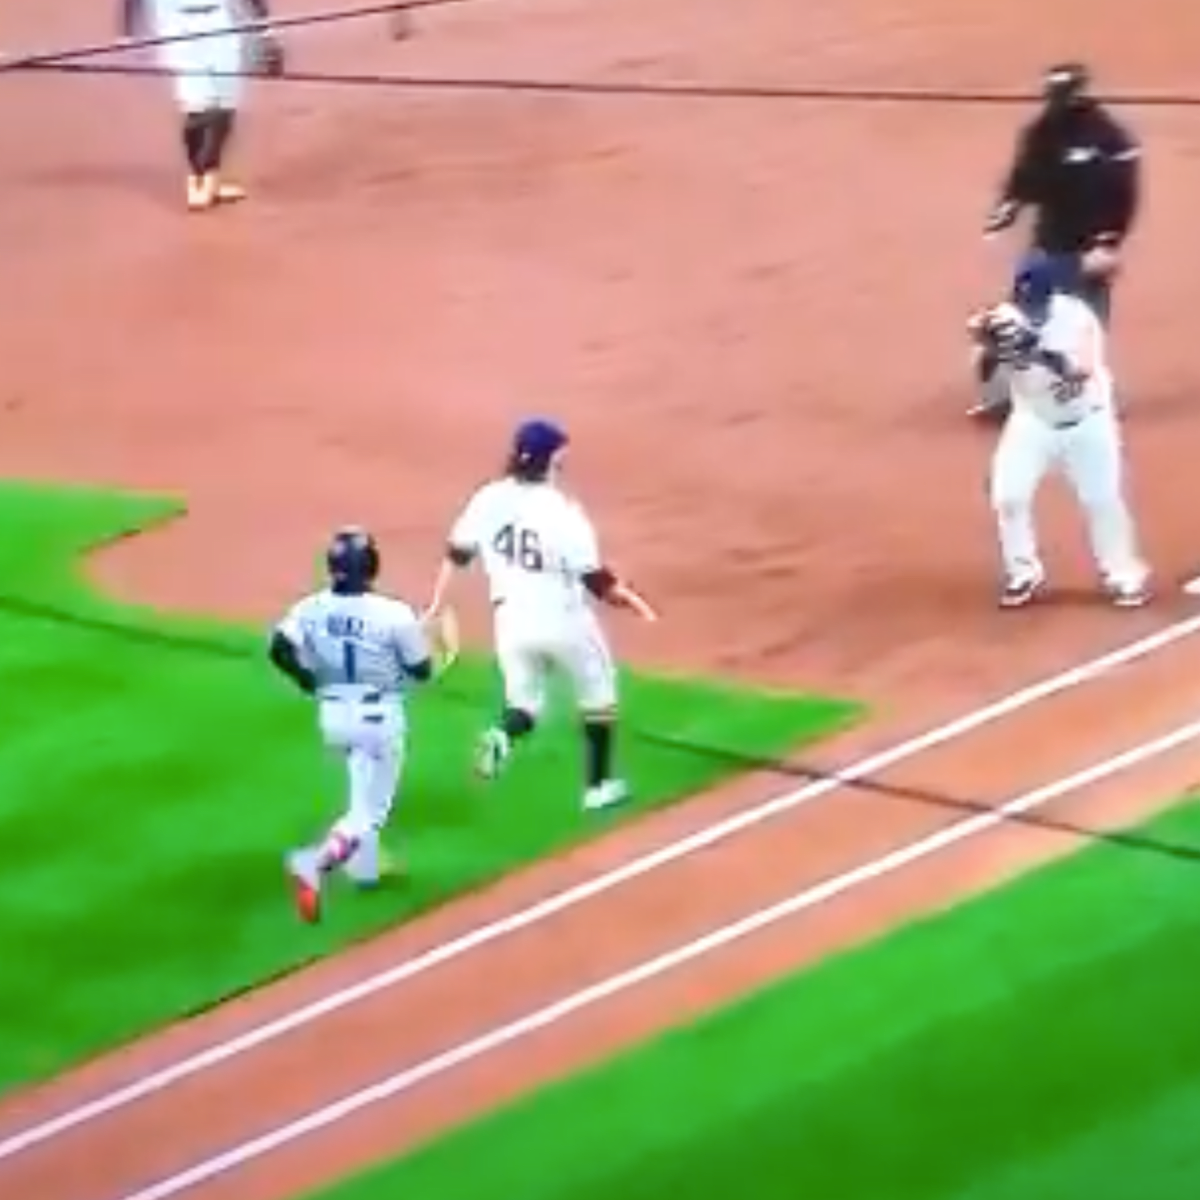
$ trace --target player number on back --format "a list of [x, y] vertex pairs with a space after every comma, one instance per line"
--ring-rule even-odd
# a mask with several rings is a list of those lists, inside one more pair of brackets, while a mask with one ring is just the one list
[[497, 553], [511, 565], [533, 573], [545, 570], [545, 559], [538, 536], [533, 530], [521, 529], [510, 523], [505, 525], [498, 530], [493, 540], [493, 546]]

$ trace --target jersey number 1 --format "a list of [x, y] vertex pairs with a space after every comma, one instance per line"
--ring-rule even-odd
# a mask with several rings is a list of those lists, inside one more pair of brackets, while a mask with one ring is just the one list
[[343, 671], [346, 683], [353, 684], [357, 682], [357, 649], [355, 643], [349, 640], [343, 640], [342, 644], [343, 660]]
[[531, 572], [539, 572], [545, 569], [545, 560], [538, 536], [533, 530], [520, 529], [511, 524], [507, 524], [498, 531], [493, 541], [495, 550], [511, 564]]

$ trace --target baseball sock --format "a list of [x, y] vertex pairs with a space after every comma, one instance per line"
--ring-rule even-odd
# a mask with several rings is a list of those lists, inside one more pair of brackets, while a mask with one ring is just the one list
[[222, 109], [210, 109], [201, 114], [196, 114], [200, 127], [198, 155], [201, 175], [219, 171], [232, 130], [232, 113]]
[[221, 168], [231, 139], [234, 131], [236, 114], [233, 110], [225, 109], [218, 109], [213, 114], [213, 121], [211, 135], [211, 149], [210, 153], [212, 164], [211, 169], [218, 172]]
[[207, 113], [187, 113], [184, 119], [182, 137], [184, 147], [191, 174], [200, 175], [205, 173], [204, 157], [205, 147]]
[[344, 863], [352, 857], [358, 848], [359, 841], [336, 830], [332, 830], [317, 850], [317, 868], [323, 874]]
[[585, 752], [585, 770], [587, 786], [593, 789], [610, 779], [614, 728], [611, 718], [593, 718], [585, 719], [584, 726]]

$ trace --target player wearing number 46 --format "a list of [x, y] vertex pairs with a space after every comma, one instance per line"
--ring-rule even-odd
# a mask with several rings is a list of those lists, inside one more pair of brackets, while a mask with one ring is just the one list
[[325, 744], [345, 760], [348, 780], [347, 808], [318, 845], [293, 852], [286, 857], [300, 915], [309, 922], [319, 920], [323, 880], [339, 867], [358, 885], [373, 885], [388, 869], [380, 851], [379, 836], [391, 813], [404, 762], [406, 728], [405, 695], [412, 685], [427, 682], [456, 655], [452, 618], [428, 629], [408, 604], [374, 591], [381, 559], [374, 539], [364, 529], [348, 528], [335, 533], [325, 554], [329, 586], [298, 601], [274, 629], [269, 652], [272, 664], [318, 701], [319, 728]]
[[1016, 275], [1010, 300], [980, 313], [969, 325], [972, 336], [1010, 370], [1012, 405], [992, 460], [991, 495], [1006, 578], [999, 603], [1005, 608], [1021, 607], [1035, 600], [1045, 587], [1046, 573], [1038, 550], [1032, 507], [1041, 482], [1052, 468], [1063, 473], [1084, 509], [1092, 552], [1109, 599], [1120, 608], [1140, 607], [1149, 600], [1148, 571], [1137, 551], [1133, 522], [1125, 499], [1123, 451], [1103, 328], [1093, 309], [1080, 297], [1064, 292], [1055, 257], [1036, 250], [1026, 257]]
[[478, 561], [487, 577], [493, 609], [495, 648], [504, 684], [504, 708], [496, 724], [483, 733], [477, 750], [476, 769], [486, 779], [499, 774], [516, 744], [534, 732], [544, 703], [548, 673], [557, 668], [570, 681], [582, 719], [585, 753], [584, 808], [600, 810], [627, 798], [627, 785], [613, 774], [612, 763], [618, 699], [616, 669], [604, 631], [590, 601], [594, 599], [652, 621], [657, 615], [647, 602], [604, 563], [592, 523], [581, 506], [559, 488], [568, 441], [566, 433], [552, 422], [535, 418], [520, 425], [513, 438], [505, 476], [478, 489], [454, 523], [427, 615], [440, 613], [455, 575]]

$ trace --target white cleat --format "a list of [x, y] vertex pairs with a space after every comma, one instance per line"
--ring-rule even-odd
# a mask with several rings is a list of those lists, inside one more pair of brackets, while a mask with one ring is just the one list
[[1147, 582], [1122, 584], [1108, 584], [1106, 589], [1110, 602], [1113, 606], [1126, 609], [1139, 608], [1146, 606], [1151, 601], [1151, 592]]
[[477, 744], [475, 758], [475, 771], [480, 778], [491, 780], [500, 775], [511, 753], [511, 740], [502, 729], [492, 728], [487, 730], [481, 735]]
[[589, 811], [601, 810], [618, 805], [626, 801], [630, 795], [630, 789], [623, 780], [611, 779], [586, 790], [582, 806]]

